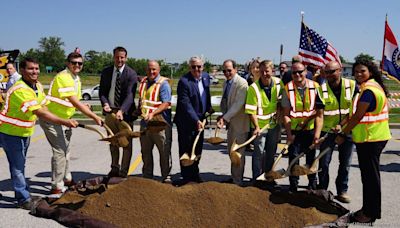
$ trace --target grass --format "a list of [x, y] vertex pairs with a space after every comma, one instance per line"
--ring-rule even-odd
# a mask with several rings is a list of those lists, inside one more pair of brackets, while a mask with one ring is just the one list
[[[100, 83], [100, 75], [80, 75], [80, 78], [82, 83], [82, 87], [90, 87]], [[49, 85], [50, 83], [53, 79], [56, 74], [54, 73], [51, 74], [43, 73], [39, 75], [39, 81], [44, 85]]]

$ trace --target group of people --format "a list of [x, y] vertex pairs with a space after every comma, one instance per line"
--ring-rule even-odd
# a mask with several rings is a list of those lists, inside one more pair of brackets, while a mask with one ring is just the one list
[[[329, 148], [328, 152], [319, 162], [320, 173], [308, 175], [308, 189], [327, 189], [329, 184], [329, 167], [335, 145], [338, 145], [339, 166], [336, 181], [337, 199], [347, 204], [351, 200], [347, 193], [349, 170], [353, 148], [355, 143], [360, 165], [364, 195], [363, 208], [353, 215], [353, 219], [360, 222], [371, 222], [380, 217], [380, 190], [379, 157], [389, 138], [387, 92], [376, 65], [368, 61], [358, 61], [353, 66], [353, 74], [356, 81], [341, 76], [342, 70], [340, 63], [333, 61], [320, 68], [320, 76], [311, 75], [301, 60], [294, 57], [290, 71], [286, 63], [279, 64], [281, 77], [275, 76], [273, 61], [256, 59], [249, 64], [249, 75], [243, 79], [237, 72], [237, 64], [233, 59], [224, 60], [222, 68], [225, 77], [220, 108], [222, 115], [217, 117], [217, 127], [227, 129], [228, 152], [235, 141], [240, 144], [246, 141], [250, 135], [254, 135], [252, 161], [252, 179], [254, 184], [258, 176], [271, 171], [282, 128], [286, 132], [289, 149], [289, 163], [302, 152], [306, 152], [306, 164], [311, 165], [315, 158], [315, 149], [309, 149], [313, 143], [322, 150]], [[180, 78], [178, 84], [176, 113], [172, 121], [171, 104], [172, 91], [169, 79], [160, 75], [160, 66], [156, 60], [148, 60], [145, 77], [140, 80], [136, 72], [126, 64], [128, 51], [122, 47], [116, 47], [113, 51], [114, 66], [106, 67], [101, 74], [99, 95], [105, 120], [91, 111], [90, 106], [81, 102], [81, 84], [79, 76], [83, 66], [83, 56], [78, 52], [73, 52], [68, 55], [65, 69], [57, 74], [51, 82], [48, 94], [44, 94], [43, 87], [38, 80], [39, 64], [35, 59], [27, 58], [20, 62], [21, 77], [6, 93], [4, 107], [0, 114], [0, 137], [10, 165], [10, 171], [16, 198], [19, 206], [26, 209], [31, 207], [31, 197], [24, 173], [27, 152], [37, 116], [53, 152], [51, 163], [51, 194], [61, 194], [74, 183], [69, 166], [71, 130], [79, 124], [71, 118], [77, 109], [101, 126], [106, 123], [115, 134], [122, 129], [115, 121], [124, 121], [133, 127], [133, 121], [140, 117], [140, 142], [143, 161], [143, 178], [153, 178], [154, 163], [152, 152], [155, 144], [159, 151], [162, 181], [170, 184], [172, 129], [172, 123], [176, 124], [178, 134], [179, 156], [183, 155], [192, 149], [196, 136], [200, 133], [195, 150], [196, 159], [189, 165], [181, 165], [181, 183], [202, 182], [199, 169], [204, 137], [204, 119], [214, 111], [211, 105], [210, 86], [210, 76], [204, 71], [203, 59], [196, 57], [189, 58], [189, 72]], [[119, 163], [120, 147], [110, 144], [111, 168], [108, 177], [127, 177], [132, 155], [132, 138], [123, 148], [122, 163]], [[245, 160], [244, 147], [238, 151], [241, 155], [239, 164], [231, 163], [232, 182], [242, 186]], [[299, 176], [289, 176], [289, 191], [297, 192]], [[164, 122], [163, 128], [153, 124], [152, 121]], [[134, 102], [136, 91], [139, 97], [138, 107]], [[267, 185], [276, 186], [276, 181], [270, 181]], [[320, 143], [320, 137], [326, 135], [325, 140]]]
[[[388, 108], [387, 97], [388, 93], [383, 82], [377, 66], [371, 61], [361, 60], [354, 63], [353, 70], [354, 80], [342, 77], [342, 69], [340, 63], [335, 61], [329, 62], [320, 69], [318, 76], [313, 68], [311, 73], [298, 57], [292, 59], [291, 70], [285, 62], [279, 65], [281, 77], [275, 77], [273, 63], [268, 60], [261, 61], [256, 59], [249, 63], [249, 74], [246, 81], [236, 74], [234, 60], [226, 60], [223, 66], [226, 79], [221, 106], [223, 113], [218, 122], [219, 127], [226, 123], [228, 131], [228, 152], [230, 149], [232, 140], [236, 139], [239, 144], [246, 141], [246, 128], [240, 128], [245, 122], [250, 120], [252, 135], [256, 135], [252, 157], [252, 172], [253, 182], [261, 174], [271, 171], [281, 131], [281, 125], [286, 132], [289, 157], [289, 165], [300, 153], [305, 152], [307, 166], [311, 166], [316, 156], [316, 150], [311, 148], [319, 147], [320, 151], [327, 151], [319, 161], [320, 173], [308, 175], [308, 189], [328, 189], [329, 181], [329, 167], [335, 146], [338, 145], [338, 154], [339, 164], [336, 180], [337, 199], [344, 203], [349, 203], [351, 199], [348, 193], [348, 179], [353, 149], [355, 144], [358, 156], [363, 186], [363, 207], [349, 217], [352, 222], [370, 223], [381, 217], [381, 193], [379, 167], [379, 158], [387, 142], [391, 137], [388, 122]], [[240, 166], [232, 167], [232, 177], [234, 183], [241, 184], [243, 175], [244, 158], [243, 149], [238, 151], [242, 154]], [[289, 179], [289, 192], [297, 192], [299, 176], [291, 175]], [[229, 103], [226, 110], [224, 102], [236, 99], [233, 103]], [[244, 93], [248, 85], [246, 96], [239, 96], [238, 93]], [[276, 182], [271, 180], [270, 185], [275, 186]], [[240, 121], [234, 121], [235, 117], [239, 119], [243, 117]], [[226, 93], [230, 94], [224, 99]], [[313, 143], [316, 147], [310, 147]], [[247, 113], [248, 117], [242, 115]], [[320, 141], [322, 135], [324, 140]]]

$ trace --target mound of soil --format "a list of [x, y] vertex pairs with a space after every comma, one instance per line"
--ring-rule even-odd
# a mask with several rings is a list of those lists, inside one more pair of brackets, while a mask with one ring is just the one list
[[341, 213], [338, 209], [323, 201], [316, 196], [299, 193], [294, 194], [280, 193], [275, 194], [253, 187], [239, 187], [235, 185], [213, 182], [207, 182], [199, 184], [189, 184], [179, 187], [174, 186], [147, 179], [131, 177], [124, 181], [111, 187], [100, 194], [96, 193], [84, 196], [76, 192], [69, 192], [60, 199], [53, 203], [53, 207], [59, 206], [66, 207], [76, 210], [85, 215], [102, 220], [121, 227], [234, 227], [303, 227], [307, 225], [320, 224], [336, 220]]

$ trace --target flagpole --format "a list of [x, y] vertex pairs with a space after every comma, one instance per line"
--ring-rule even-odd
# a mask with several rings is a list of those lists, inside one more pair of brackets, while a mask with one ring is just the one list
[[283, 62], [282, 61], [283, 51], [283, 44], [281, 44], [280, 47], [280, 62], [279, 63]]
[[385, 43], [386, 28], [387, 22], [388, 17], [386, 13], [385, 21], [384, 32], [383, 47], [382, 53], [381, 68], [381, 74], [383, 74], [383, 69], [384, 59]]
[[[304, 17], [304, 11], [301, 11], [301, 22], [300, 31], [300, 35], [299, 48], [301, 45], [301, 34], [302, 28]], [[297, 54], [300, 54], [300, 50], [299, 53]]]

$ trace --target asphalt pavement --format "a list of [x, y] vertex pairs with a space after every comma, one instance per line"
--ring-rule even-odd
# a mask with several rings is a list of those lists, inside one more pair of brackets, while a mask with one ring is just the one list
[[[381, 158], [382, 196], [382, 219], [375, 222], [375, 227], [400, 227], [400, 211], [398, 207], [400, 203], [400, 195], [398, 189], [400, 185], [400, 179], [397, 175], [400, 171], [400, 130], [392, 128], [393, 139], [389, 141]], [[79, 128], [73, 130], [71, 153], [71, 169], [75, 180], [80, 180], [107, 174], [109, 170], [110, 158], [108, 146], [103, 142], [98, 141], [99, 137], [95, 132]], [[34, 217], [25, 210], [15, 208], [11, 181], [8, 169], [8, 163], [4, 152], [0, 148], [0, 192], [3, 196], [0, 200], [0, 227], [63, 227], [53, 220]], [[50, 189], [50, 162], [52, 153], [49, 145], [43, 134], [41, 128], [37, 125], [35, 133], [32, 138], [27, 157], [26, 174], [33, 195], [44, 196], [48, 194]], [[204, 143], [203, 155], [200, 164], [201, 177], [205, 181], [223, 181], [229, 179], [230, 169], [230, 163], [226, 149], [226, 143], [216, 146]], [[343, 206], [353, 211], [362, 207], [362, 189], [360, 173], [358, 166], [357, 154], [353, 152], [349, 182], [349, 194], [352, 199], [351, 204], [343, 204]], [[134, 151], [129, 175], [140, 176], [142, 166], [139, 140], [134, 138]], [[173, 180], [179, 179], [179, 164], [176, 128], [174, 128], [172, 152], [173, 167], [171, 172]], [[338, 165], [337, 152], [333, 156], [330, 172], [330, 183], [329, 188], [335, 195], [335, 179]], [[251, 153], [246, 153], [245, 180], [249, 181], [251, 177]], [[154, 173], [159, 179], [160, 173], [157, 149], [154, 150], [155, 168]], [[277, 181], [284, 189], [288, 187], [288, 178]], [[286, 157], [279, 163], [278, 168], [286, 168], [288, 162]], [[300, 177], [300, 186], [306, 187], [307, 183], [306, 177]], [[213, 136], [212, 130], [206, 129], [205, 136], [209, 137]], [[224, 131], [220, 137], [225, 137]], [[306, 162], [301, 160], [302, 165]], [[135, 126], [137, 131], [139, 126]]]

